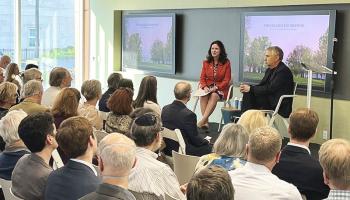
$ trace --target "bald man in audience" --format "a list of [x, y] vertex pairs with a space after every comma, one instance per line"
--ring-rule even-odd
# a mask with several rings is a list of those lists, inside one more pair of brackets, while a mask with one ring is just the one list
[[5, 55], [3, 55], [0, 60], [0, 66], [1, 68], [6, 69], [6, 68], [9, 63], [11, 63], [11, 58], [9, 56]]
[[280, 179], [271, 173], [272, 169], [279, 160], [282, 141], [281, 137], [277, 131], [277, 130], [267, 126], [261, 128], [255, 129], [249, 138], [249, 141], [247, 145], [247, 162], [245, 166], [229, 172], [235, 189], [235, 194], [234, 199], [239, 200], [251, 200], [255, 199], [264, 200], [303, 200], [299, 192], [295, 186]]
[[329, 194], [327, 200], [350, 200], [350, 141], [343, 139], [331, 139], [321, 145], [319, 152], [319, 160], [321, 165], [323, 169], [323, 173], [324, 181], [331, 189]]
[[[191, 155], [200, 156], [211, 153], [211, 146], [209, 145], [209, 141], [204, 139], [198, 134], [197, 125], [197, 117], [195, 113], [190, 110], [186, 107], [187, 102], [190, 100], [192, 91], [191, 86], [188, 82], [178, 82], [175, 86], [174, 93], [176, 100], [172, 103], [163, 107], [161, 116], [162, 120], [163, 126], [171, 130], [180, 129], [183, 137], [186, 144], [186, 154]], [[178, 143], [169, 139], [165, 139], [166, 147], [164, 151], [166, 155], [171, 156], [171, 151], [173, 150], [177, 151], [179, 146]]]
[[271, 172], [276, 175], [281, 179], [295, 185], [301, 194], [305, 195], [307, 199], [323, 199], [327, 197], [329, 192], [329, 188], [323, 181], [323, 177], [322, 175], [323, 171], [318, 160], [312, 157], [309, 147], [310, 141], [316, 133], [319, 120], [317, 113], [307, 108], [300, 108], [293, 112], [290, 117], [290, 121], [288, 131], [290, 135], [290, 141], [282, 150], [280, 159]]
[[134, 166], [136, 162], [136, 146], [134, 142], [123, 134], [115, 133], [111, 133], [103, 138], [99, 144], [98, 150], [99, 164], [99, 169], [100, 169], [103, 182], [98, 187], [96, 191], [85, 196], [80, 200], [120, 200], [118, 199], [127, 200], [136, 200], [132, 193], [128, 191], [128, 180], [130, 171]]

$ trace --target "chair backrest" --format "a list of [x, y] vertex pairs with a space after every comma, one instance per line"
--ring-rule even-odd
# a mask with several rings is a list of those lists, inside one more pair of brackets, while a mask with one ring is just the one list
[[5, 199], [6, 200], [21, 200], [21, 199], [17, 197], [12, 193], [11, 189], [12, 185], [12, 181], [7, 180], [3, 179], [0, 179], [0, 183]]
[[171, 196], [165, 193], [164, 200], [178, 200], [178, 199]]
[[163, 200], [163, 197], [162, 196], [158, 196], [154, 194], [149, 193], [145, 193], [144, 191], [144, 193], [132, 191], [130, 189], [130, 192], [134, 195], [137, 200]]
[[180, 185], [187, 183], [188, 183], [193, 174], [194, 174], [196, 165], [198, 162], [200, 157], [187, 155], [181, 154], [174, 151], [172, 151], [172, 155], [174, 160], [174, 171], [179, 181]]
[[64, 164], [57, 150], [56, 149], [52, 152], [53, 164], [53, 168], [54, 170], [64, 166]]
[[224, 108], [227, 104], [231, 106], [232, 106], [230, 102], [230, 101], [234, 96], [233, 92], [234, 88], [234, 86], [232, 85], [230, 85], [227, 97], [224, 103]]
[[175, 141], [179, 143], [179, 148], [178, 152], [185, 154], [186, 150], [186, 145], [183, 138], [181, 131], [179, 129], [171, 130], [164, 127], [164, 129], [161, 133], [164, 138], [167, 138]]
[[293, 93], [294, 96], [296, 93], [296, 92], [298, 84], [297, 82], [293, 82], [294, 86]]
[[306, 196], [303, 194], [301, 194], [303, 200], [307, 200]]

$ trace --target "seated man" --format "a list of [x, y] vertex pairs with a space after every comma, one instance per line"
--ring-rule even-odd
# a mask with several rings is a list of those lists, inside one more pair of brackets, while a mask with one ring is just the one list
[[[178, 82], [174, 89], [174, 93], [176, 100], [172, 103], [164, 107], [163, 107], [161, 116], [163, 124], [163, 126], [171, 130], [180, 129], [183, 137], [186, 144], [186, 154], [190, 155], [199, 156], [211, 153], [211, 147], [208, 141], [199, 136], [197, 128], [197, 118], [195, 113], [190, 110], [186, 107], [186, 103], [190, 100], [191, 96], [191, 85], [186, 82]], [[178, 151], [179, 145], [174, 141], [165, 138], [166, 148], [164, 151], [166, 155], [171, 156], [171, 151], [173, 150]]]
[[323, 173], [324, 181], [331, 189], [327, 199], [325, 200], [346, 200], [350, 199], [350, 145], [349, 141], [342, 139], [333, 139], [323, 143], [319, 151], [319, 157], [320, 163], [323, 169]]
[[235, 194], [234, 199], [245, 200], [259, 199], [260, 200], [275, 200], [279, 199], [290, 200], [301, 200], [302, 198], [299, 192], [295, 186], [280, 179], [270, 172], [279, 159], [282, 142], [281, 136], [279, 134], [276, 130], [267, 126], [261, 128], [255, 129], [250, 136], [247, 146], [247, 163], [242, 167], [230, 172], [233, 185], [235, 189]]
[[216, 199], [225, 200], [234, 200], [234, 189], [232, 184], [231, 179], [228, 173], [224, 168], [214, 165], [202, 170], [194, 175], [189, 182], [186, 189], [186, 194], [187, 200], [212, 200]]
[[112, 199], [135, 200], [135, 198], [128, 190], [128, 180], [130, 172], [136, 162], [136, 146], [134, 142], [123, 134], [115, 133], [111, 133], [106, 136], [100, 141], [98, 149], [99, 161], [99, 167], [103, 181], [98, 187], [96, 191], [85, 196], [80, 200], [89, 200]]
[[45, 199], [50, 200], [60, 199], [71, 200], [76, 200], [83, 196], [96, 190], [97, 186], [100, 184], [100, 180], [94, 167], [92, 164], [92, 160], [93, 156], [96, 152], [97, 147], [97, 143], [93, 133], [93, 128], [90, 122], [86, 118], [79, 116], [69, 118], [63, 121], [58, 130], [56, 138], [59, 145], [62, 150], [70, 159], [66, 164], [66, 165], [52, 172], [48, 179], [45, 194]]
[[155, 152], [161, 147], [162, 139], [160, 132], [162, 129], [162, 125], [159, 116], [155, 113], [147, 113], [135, 119], [131, 128], [131, 136], [134, 140], [137, 146], [136, 151], [136, 155], [137, 161], [135, 167], [131, 171], [129, 178], [129, 190], [142, 195], [152, 194], [159, 197], [164, 197], [165, 193], [176, 198], [181, 200], [186, 198], [180, 190], [180, 186], [176, 176], [169, 166], [157, 160], [157, 155]]
[[[263, 78], [258, 85], [252, 86], [254, 85], [241, 84], [240, 90], [243, 94], [242, 113], [247, 110], [252, 109], [261, 109], [274, 110], [278, 103], [279, 99], [282, 95], [293, 94], [294, 85], [293, 80], [293, 76], [290, 69], [282, 62], [283, 56], [283, 52], [281, 48], [277, 46], [273, 46], [266, 49], [265, 54], [265, 59], [264, 61], [268, 68], [266, 69], [265, 74]], [[278, 113], [283, 117], [288, 118], [292, 110], [292, 98], [288, 98], [284, 99], [282, 103]]]
[[30, 155], [25, 155], [20, 159], [18, 161], [12, 173], [12, 191], [14, 195], [24, 199], [44, 199], [44, 195], [47, 179], [52, 170], [53, 169], [49, 166], [49, 162], [52, 152], [56, 149], [58, 145], [55, 138], [56, 132], [52, 116], [48, 113], [44, 112], [45, 113], [36, 113], [28, 116], [23, 119], [18, 128], [19, 136], [31, 153]]
[[271, 172], [276, 175], [281, 179], [290, 183], [296, 186], [301, 194], [304, 194], [309, 199], [323, 199], [327, 197], [329, 192], [329, 187], [323, 183], [322, 169], [317, 159], [313, 158], [309, 149], [309, 145], [310, 141], [316, 132], [319, 119], [317, 113], [306, 108], [302, 108], [293, 112], [290, 117], [290, 122], [288, 130], [291, 137], [290, 142], [283, 148], [279, 162], [275, 166]]

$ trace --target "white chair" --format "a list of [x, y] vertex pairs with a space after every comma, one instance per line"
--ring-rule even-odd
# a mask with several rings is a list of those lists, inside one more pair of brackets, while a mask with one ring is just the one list
[[55, 170], [59, 168], [64, 166], [64, 164], [57, 150], [56, 149], [52, 152], [53, 164], [53, 169]]
[[158, 196], [154, 194], [148, 193], [144, 193], [132, 191], [130, 189], [130, 192], [134, 195], [137, 200], [163, 200], [163, 197], [162, 196]]
[[3, 191], [4, 196], [5, 198], [5, 200], [21, 200], [21, 198], [17, 197], [12, 193], [11, 189], [12, 185], [12, 181], [6, 180], [4, 179], [0, 179], [0, 184]]
[[173, 151], [172, 150], [172, 154], [174, 161], [174, 171], [179, 181], [180, 185], [182, 185], [189, 182], [195, 171], [196, 164], [197, 164], [200, 158], [200, 157], [188, 155], [181, 154], [177, 152]]
[[178, 152], [182, 154], [186, 154], [186, 145], [181, 132], [179, 129], [171, 130], [164, 127], [164, 129], [161, 133], [162, 137], [170, 139], [175, 141], [179, 143], [179, 148]]

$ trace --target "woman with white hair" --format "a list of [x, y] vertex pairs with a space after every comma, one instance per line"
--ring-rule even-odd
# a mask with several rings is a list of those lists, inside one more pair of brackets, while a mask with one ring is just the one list
[[4, 140], [6, 144], [5, 150], [0, 153], [0, 178], [8, 180], [11, 180], [11, 175], [14, 168], [18, 160], [24, 155], [30, 153], [23, 142], [20, 138], [18, 134], [18, 127], [20, 123], [27, 115], [23, 110], [14, 110], [7, 113], [7, 115], [3, 117], [0, 121], [0, 135]]

